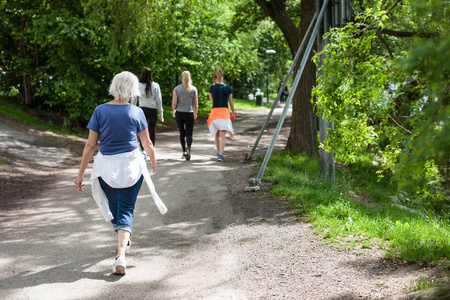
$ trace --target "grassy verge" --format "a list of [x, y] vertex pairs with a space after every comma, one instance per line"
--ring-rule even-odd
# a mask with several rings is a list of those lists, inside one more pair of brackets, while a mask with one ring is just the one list
[[[46, 112], [35, 109], [28, 108], [22, 107], [14, 100], [14, 101], [5, 97], [0, 97], [0, 110], [1, 114], [34, 126], [40, 130], [47, 131], [55, 133], [66, 134], [74, 135], [83, 137], [87, 137], [87, 132], [83, 127], [83, 130], [79, 128], [73, 128], [67, 127], [57, 124], [53, 120], [58, 119], [50, 112]], [[37, 117], [32, 115], [41, 115], [41, 117]]]
[[271, 105], [266, 103], [263, 103], [263, 106], [257, 106], [255, 101], [244, 99], [233, 99], [233, 102], [235, 110], [257, 110], [271, 108]]
[[354, 247], [358, 245], [363, 248], [379, 247], [386, 250], [385, 257], [390, 258], [399, 258], [409, 262], [437, 262], [450, 259], [450, 220], [440, 217], [429, 217], [416, 212], [393, 205], [388, 197], [394, 194], [395, 189], [385, 182], [378, 182], [375, 176], [370, 175], [375, 173], [374, 167], [364, 163], [346, 168], [336, 168], [336, 182], [334, 186], [328, 181], [321, 179], [319, 162], [318, 158], [305, 156], [292, 152], [274, 153], [266, 170], [264, 180], [271, 182], [270, 192], [275, 196], [285, 198], [290, 208], [311, 222], [317, 233], [321, 234], [325, 239], [337, 245], [345, 247]]

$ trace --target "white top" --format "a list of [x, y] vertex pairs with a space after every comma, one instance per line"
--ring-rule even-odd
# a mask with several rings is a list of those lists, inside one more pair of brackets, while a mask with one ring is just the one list
[[[157, 109], [159, 113], [159, 116], [163, 116], [163, 110], [161, 93], [159, 84], [154, 82], [152, 82], [151, 87], [151, 94], [147, 97], [145, 90], [146, 88], [146, 84], [142, 83], [139, 82], [139, 86], [138, 87], [140, 92], [139, 101], [139, 107], [145, 107]], [[130, 103], [136, 105], [138, 97], [134, 96], [135, 97], [132, 97]]]
[[110, 186], [114, 188], [126, 188], [132, 186], [143, 176], [152, 197], [161, 214], [165, 214], [167, 212], [167, 208], [157, 194], [153, 183], [150, 177], [144, 157], [138, 148], [132, 151], [113, 155], [102, 155], [100, 151], [94, 158], [93, 170], [90, 178], [90, 182], [92, 186], [92, 196], [100, 209], [103, 216], [106, 221], [112, 220], [113, 216], [109, 209], [108, 201], [104, 192], [100, 185], [98, 177], [100, 177]]

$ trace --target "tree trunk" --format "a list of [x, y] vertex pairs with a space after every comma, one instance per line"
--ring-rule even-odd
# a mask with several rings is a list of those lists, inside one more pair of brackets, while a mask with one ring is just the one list
[[19, 97], [23, 103], [27, 106], [31, 107], [35, 105], [35, 96], [34, 96], [36, 91], [35, 87], [31, 84], [31, 79], [29, 75], [24, 75], [23, 78], [23, 85], [19, 90]]
[[[35, 96], [37, 88], [37, 82], [33, 80], [32, 76], [29, 74], [29, 70], [38, 68], [38, 46], [35, 42], [33, 52], [34, 66], [30, 66], [22, 70], [23, 73], [22, 78], [23, 78], [22, 83], [18, 87], [19, 93], [19, 97], [23, 103], [27, 106], [31, 107], [35, 105]], [[23, 37], [18, 41], [18, 49], [20, 54], [20, 58], [25, 61], [29, 55], [29, 50], [26, 39]], [[27, 19], [22, 16], [20, 30], [23, 35], [26, 36], [25, 31], [27, 24]]]
[[[317, 118], [311, 98], [312, 89], [316, 82], [316, 67], [311, 59], [313, 54], [310, 54], [302, 76], [293, 98], [293, 110], [291, 122], [291, 129], [286, 148], [292, 150], [297, 150], [303, 153], [313, 155], [318, 155], [318, 140], [317, 135], [318, 127]], [[298, 34], [299, 36], [297, 50], [315, 13], [315, 5], [314, 1], [302, 1], [301, 12], [302, 10], [301, 20]], [[300, 60], [295, 69], [295, 74], [298, 71]], [[316, 48], [314, 43], [313, 51]]]
[[[311, 99], [312, 88], [316, 83], [316, 68], [314, 64], [311, 60], [311, 54], [305, 68], [303, 74], [293, 98], [293, 109], [290, 135], [286, 147], [287, 149], [296, 150], [306, 154], [318, 155], [318, 142], [317, 138], [318, 122]], [[315, 0], [303, 0], [301, 3], [301, 12], [302, 12], [300, 24], [298, 28], [289, 17], [286, 10], [285, 0], [254, 0], [274, 21], [283, 33], [286, 39], [293, 56], [295, 55], [311, 21], [315, 13]], [[300, 61], [293, 72], [297, 73]], [[316, 44], [314, 43], [314, 50]]]

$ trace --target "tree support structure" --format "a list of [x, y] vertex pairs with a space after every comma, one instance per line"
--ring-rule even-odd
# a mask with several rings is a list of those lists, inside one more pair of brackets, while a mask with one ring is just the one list
[[[305, 51], [301, 61], [300, 66], [295, 77], [292, 87], [285, 105], [279, 120], [273, 137], [265, 156], [257, 177], [249, 179], [249, 187], [246, 188], [246, 190], [259, 190], [259, 185], [263, 176], [268, 162], [273, 151], [274, 146], [277, 139], [285, 118], [291, 102], [296, 90], [306, 64], [310, 53], [317, 35], [324, 16], [325, 12], [330, 0], [324, 0], [323, 6], [321, 8], [317, 18], [313, 18], [312, 24], [314, 24], [314, 28], [310, 37]], [[285, 81], [277, 96], [277, 97], [272, 106], [271, 112], [272, 112], [281, 94], [280, 93], [284, 88], [285, 83], [287, 82], [287, 77]], [[302, 43], [308, 39], [308, 34], [306, 34]], [[295, 62], [292, 63], [291, 69], [295, 66]], [[266, 128], [262, 128], [260, 136], [265, 129]], [[267, 124], [270, 117], [269, 116], [266, 121]], [[302, 52], [298, 51], [297, 54]]]
[[[258, 190], [262, 178], [271, 155], [291, 102], [296, 90], [315, 40], [317, 40], [318, 51], [323, 50], [328, 41], [324, 41], [322, 37], [324, 33], [328, 32], [330, 27], [343, 27], [349, 21], [350, 15], [350, 4], [349, 0], [335, 0], [331, 3], [330, 0], [316, 0], [316, 13], [312, 20], [287, 74], [262, 128], [252, 148], [251, 153], [245, 153], [245, 158], [250, 161], [258, 144], [267, 126], [275, 108], [298, 60], [309, 37], [309, 41], [305, 51], [299, 68], [296, 75], [289, 95], [279, 120], [273, 137], [265, 156], [257, 177], [248, 179], [249, 185], [245, 190]], [[322, 176], [334, 182], [335, 178], [334, 169], [335, 163], [333, 153], [329, 153], [320, 148], [320, 163]], [[323, 118], [319, 116], [320, 143], [324, 144], [328, 130], [332, 130], [334, 125]], [[319, 67], [325, 62], [322, 56]]]

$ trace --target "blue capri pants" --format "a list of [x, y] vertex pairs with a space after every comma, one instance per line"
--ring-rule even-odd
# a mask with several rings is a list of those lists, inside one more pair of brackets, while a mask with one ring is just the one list
[[116, 232], [119, 230], [125, 230], [130, 232], [131, 235], [132, 231], [132, 226], [134, 210], [137, 197], [143, 181], [143, 175], [133, 186], [126, 188], [113, 188], [106, 183], [100, 176], [99, 181], [102, 188], [108, 200], [110, 210], [114, 218], [111, 221], [114, 227]]

